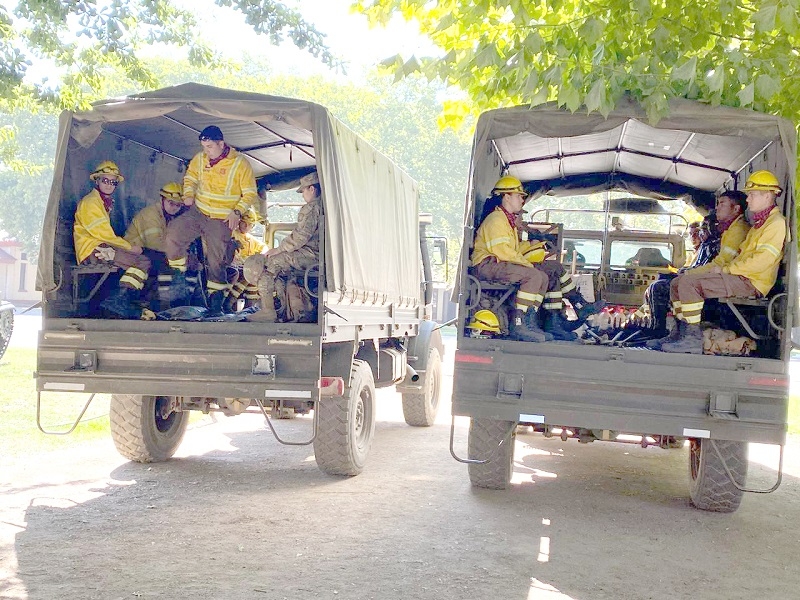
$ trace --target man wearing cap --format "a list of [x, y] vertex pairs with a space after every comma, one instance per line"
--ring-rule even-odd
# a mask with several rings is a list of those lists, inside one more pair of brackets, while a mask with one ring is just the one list
[[142, 254], [142, 247], [131, 243], [115, 233], [110, 221], [110, 214], [114, 202], [113, 195], [124, 178], [115, 162], [107, 160], [101, 162], [89, 176], [94, 185], [94, 189], [80, 200], [76, 210], [74, 224], [74, 245], [78, 264], [90, 264], [106, 261], [124, 269], [118, 289], [101, 303], [101, 307], [119, 317], [139, 317], [142, 311], [133, 306], [144, 286], [150, 266], [150, 260]]
[[754, 172], [748, 179], [744, 188], [748, 210], [747, 218], [751, 227], [740, 247], [738, 255], [727, 264], [712, 264], [702, 268], [690, 270], [673, 280], [670, 286], [670, 297], [676, 324], [670, 340], [661, 344], [660, 349], [665, 352], [701, 354], [703, 350], [703, 335], [700, 324], [704, 300], [710, 298], [743, 297], [765, 297], [776, 283], [786, 235], [786, 222], [775, 202], [782, 191], [777, 179], [773, 173], [764, 170]]
[[265, 322], [276, 322], [277, 316], [274, 305], [276, 286], [276, 278], [293, 270], [303, 271], [308, 268], [319, 263], [319, 230], [322, 210], [321, 195], [321, 186], [316, 171], [302, 177], [297, 192], [302, 194], [305, 204], [299, 211], [296, 228], [275, 247], [262, 254], [257, 254], [246, 259], [244, 265], [244, 276], [248, 283], [258, 286], [260, 311], [248, 317], [248, 321]]
[[171, 292], [173, 306], [186, 301], [188, 294], [185, 275], [187, 268], [187, 250], [194, 239], [201, 236], [204, 246], [207, 265], [207, 289], [210, 315], [221, 315], [225, 291], [228, 287], [226, 276], [228, 246], [231, 240], [231, 232], [236, 229], [243, 213], [257, 202], [257, 190], [253, 171], [246, 157], [225, 143], [222, 132], [216, 125], [204, 128], [198, 137], [203, 150], [196, 154], [189, 164], [183, 183], [183, 203], [190, 208], [170, 223], [167, 228], [165, 247], [166, 255], [173, 272]]

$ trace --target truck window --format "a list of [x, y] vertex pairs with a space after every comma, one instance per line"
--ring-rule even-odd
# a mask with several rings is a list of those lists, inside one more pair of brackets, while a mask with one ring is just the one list
[[611, 268], [625, 268], [638, 267], [665, 268], [669, 266], [672, 254], [672, 244], [664, 242], [644, 241], [614, 240], [611, 245], [610, 262]]
[[576, 266], [580, 269], [594, 269], [599, 268], [601, 264], [603, 245], [601, 240], [589, 239], [573, 239], [565, 237], [563, 246], [564, 250], [563, 265], [572, 265], [572, 252], [573, 248], [577, 252], [576, 259]]

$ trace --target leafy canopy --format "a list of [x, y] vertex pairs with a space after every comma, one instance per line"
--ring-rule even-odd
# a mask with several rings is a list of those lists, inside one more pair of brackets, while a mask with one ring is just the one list
[[[173, 0], [16, 0], [0, 0], [0, 101], [9, 108], [42, 103], [64, 109], [87, 108], [110, 69], [121, 74], [137, 88], [154, 89], [159, 84], [152, 70], [141, 58], [141, 51], [154, 44], [187, 48], [190, 62], [194, 66], [214, 64], [218, 57], [213, 48], [207, 45], [192, 12], [178, 7]], [[274, 45], [288, 37], [298, 48], [306, 50], [330, 67], [341, 68], [341, 63], [325, 45], [324, 35], [304, 20], [299, 12], [276, 0], [213, 0], [217, 6], [231, 8], [243, 14], [246, 22], [258, 33], [267, 35]], [[56, 82], [32, 83], [25, 79], [32, 67], [51, 73]]]
[[581, 107], [607, 115], [624, 93], [629, 92], [641, 102], [654, 123], [667, 112], [669, 97], [686, 97], [718, 105], [746, 107], [800, 121], [800, 29], [799, 0], [437, 0], [358, 0], [353, 6], [367, 15], [372, 24], [386, 24], [395, 13], [419, 23], [420, 29], [442, 51], [438, 57], [393, 57], [381, 63], [400, 77], [419, 72], [431, 79], [438, 79], [464, 90], [470, 101], [451, 103], [445, 119], [457, 123], [467, 112], [520, 104], [538, 105], [552, 99], [573, 112]]

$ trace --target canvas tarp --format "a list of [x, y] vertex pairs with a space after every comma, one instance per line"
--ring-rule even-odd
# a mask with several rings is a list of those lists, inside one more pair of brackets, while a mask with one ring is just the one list
[[[782, 208], [793, 195], [797, 151], [796, 126], [786, 119], [753, 111], [705, 104], [683, 99], [671, 99], [668, 116], [651, 125], [641, 105], [626, 96], [606, 119], [598, 113], [569, 112], [552, 103], [533, 108], [522, 106], [488, 111], [479, 117], [474, 138], [465, 211], [465, 225], [472, 228], [475, 213], [489, 195], [499, 176], [509, 174], [519, 178], [533, 195], [550, 194], [556, 196], [586, 194], [605, 189], [618, 189], [655, 198], [682, 198], [709, 209], [715, 194], [724, 189], [741, 189], [749, 172], [768, 168], [779, 178], [785, 191], [781, 200]], [[461, 260], [468, 260], [469, 247], [466, 243]]]
[[199, 151], [198, 133], [209, 124], [221, 127], [227, 143], [246, 154], [262, 189], [281, 189], [296, 185], [301, 176], [317, 168], [323, 189], [326, 245], [325, 262], [327, 290], [343, 297], [410, 304], [418, 302], [420, 286], [417, 184], [406, 173], [332, 116], [326, 108], [312, 102], [190, 84], [99, 103], [86, 112], [65, 112], [61, 115], [53, 182], [44, 221], [38, 283], [46, 290], [53, 290], [63, 277], [64, 266], [58, 263], [57, 233], [59, 219], [71, 218], [78, 200], [92, 188], [87, 176], [99, 161], [109, 159], [117, 163], [126, 179], [118, 188], [112, 223], [121, 234], [136, 212], [147, 204], [158, 201], [158, 188], [170, 181], [181, 181], [189, 160]]

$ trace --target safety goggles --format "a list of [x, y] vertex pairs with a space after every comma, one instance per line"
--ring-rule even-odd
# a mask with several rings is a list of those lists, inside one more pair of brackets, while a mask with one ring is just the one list
[[110, 179], [106, 177], [103, 177], [99, 179], [100, 183], [101, 183], [115, 187], [119, 185], [119, 181], [114, 179]]

